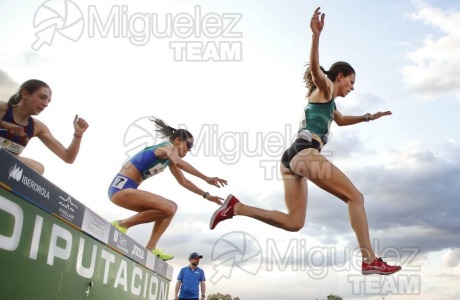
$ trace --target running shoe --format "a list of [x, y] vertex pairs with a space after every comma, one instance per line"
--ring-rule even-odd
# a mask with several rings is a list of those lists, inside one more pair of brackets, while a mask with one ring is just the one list
[[382, 258], [375, 258], [373, 262], [368, 263], [364, 261], [362, 263], [362, 274], [365, 275], [375, 274], [386, 275], [392, 274], [401, 270], [401, 266], [392, 266], [388, 265], [385, 261], [382, 260]]
[[120, 231], [120, 232], [125, 233], [127, 232], [128, 228], [121, 227], [119, 224], [119, 221], [117, 220], [114, 221], [110, 224], [113, 226]]
[[163, 250], [156, 248], [151, 251], [151, 252], [159, 258], [164, 261], [170, 260], [174, 258], [174, 256], [169, 254], [164, 253]]
[[235, 197], [231, 193], [226, 199], [224, 203], [221, 206], [213, 215], [210, 221], [210, 229], [212, 230], [216, 227], [218, 223], [227, 219], [233, 218], [234, 212], [234, 207], [237, 203], [241, 202]]

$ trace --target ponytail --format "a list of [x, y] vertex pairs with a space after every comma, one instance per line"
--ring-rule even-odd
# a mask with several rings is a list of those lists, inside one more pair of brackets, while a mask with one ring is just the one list
[[[353, 68], [348, 62], [338, 61], [332, 65], [327, 72], [321, 65], [320, 68], [321, 70], [333, 83], [337, 77], [340, 72], [346, 77], [352, 74], [356, 74]], [[303, 77], [306, 87], [308, 90], [306, 97], [309, 97], [316, 88], [317, 88], [313, 81], [311, 73], [310, 67], [309, 65]]]
[[171, 136], [176, 130], [175, 128], [171, 127], [164, 123], [164, 121], [158, 118], [153, 117], [149, 120], [153, 122], [154, 122], [155, 130], [155, 132], [157, 132], [161, 138], [167, 138]]
[[15, 105], [19, 103], [21, 96], [20, 98], [20, 93], [15, 93], [17, 94], [12, 95], [9, 100], [8, 103]]
[[168, 125], [162, 120], [158, 118], [154, 117], [150, 117], [150, 121], [154, 122], [155, 130], [155, 132], [157, 132], [161, 138], [169, 138], [170, 141], [173, 141], [178, 136], [181, 140], [185, 140], [189, 138], [193, 138], [192, 134], [187, 130], [183, 129], [177, 129], [172, 127]]
[[[303, 80], [308, 91], [306, 97], [308, 98], [317, 87], [316, 86], [313, 81], [310, 65], [309, 67], [309, 64], [304, 74]], [[327, 75], [328, 71], [326, 71], [321, 65], [320, 67], [321, 71], [325, 74]]]

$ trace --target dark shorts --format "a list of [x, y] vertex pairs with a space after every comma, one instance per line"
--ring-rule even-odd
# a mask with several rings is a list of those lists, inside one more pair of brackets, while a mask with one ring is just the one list
[[109, 199], [111, 199], [114, 194], [119, 191], [123, 189], [130, 188], [136, 189], [138, 188], [138, 184], [133, 180], [128, 177], [125, 176], [120, 174], [117, 174], [113, 180], [109, 187], [108, 192]]
[[311, 148], [317, 149], [319, 152], [321, 149], [321, 144], [317, 140], [313, 139], [309, 141], [303, 138], [297, 138], [291, 146], [291, 147], [286, 150], [283, 154], [281, 159], [281, 163], [290, 170], [290, 163], [291, 161], [294, 157], [296, 155], [303, 150]]

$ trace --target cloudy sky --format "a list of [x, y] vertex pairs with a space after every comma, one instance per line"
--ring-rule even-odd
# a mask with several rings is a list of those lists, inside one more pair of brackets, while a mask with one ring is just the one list
[[[393, 115], [376, 121], [343, 128], [332, 125], [332, 138], [322, 152], [349, 176], [365, 197], [371, 235], [376, 253], [404, 267], [401, 272], [390, 277], [360, 276], [356, 239], [349, 224], [346, 205], [310, 184], [306, 226], [298, 233], [289, 233], [243, 217], [236, 217], [209, 232], [208, 221], [216, 206], [180, 187], [168, 171], [143, 183], [140, 187], [178, 202], [179, 211], [158, 246], [177, 256], [172, 262], [175, 278], [190, 252], [197, 251], [205, 255], [201, 265], [206, 271], [209, 294], [221, 292], [243, 299], [322, 299], [331, 293], [350, 299], [456, 299], [460, 293], [460, 226], [458, 197], [460, 193], [460, 136], [457, 125], [460, 100], [460, 4], [455, 0], [423, 1], [256, 1], [118, 1], [109, 5], [96, 1], [1, 1], [0, 8], [0, 99], [6, 101], [26, 79], [37, 78], [46, 81], [53, 90], [52, 103], [38, 118], [43, 121], [63, 144], [68, 145], [73, 134], [72, 121], [76, 113], [90, 122], [78, 157], [74, 165], [66, 165], [36, 140], [32, 140], [23, 155], [39, 160], [45, 165], [47, 178], [108, 220], [128, 217], [132, 213], [109, 203], [106, 191], [111, 180], [125, 160], [142, 146], [158, 142], [147, 118], [152, 115], [162, 118], [172, 126], [186, 127], [194, 134], [196, 147], [185, 159], [206, 175], [226, 178], [230, 184], [222, 189], [207, 186], [203, 181], [191, 178], [201, 188], [225, 198], [230, 192], [246, 203], [270, 209], [284, 210], [283, 185], [277, 170], [279, 158], [294, 136], [305, 102], [302, 78], [311, 43], [309, 19], [318, 5], [326, 15], [326, 24], [320, 41], [320, 62], [326, 69], [337, 60], [349, 61], [357, 72], [355, 91], [345, 98], [337, 100], [338, 109], [346, 116], [391, 109]], [[131, 236], [143, 244], [147, 240], [152, 225], [143, 225], [128, 231]]]

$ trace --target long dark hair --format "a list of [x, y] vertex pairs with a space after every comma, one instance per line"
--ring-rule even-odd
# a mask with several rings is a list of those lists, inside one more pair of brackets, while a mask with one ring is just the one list
[[[356, 74], [354, 69], [348, 62], [338, 61], [332, 65], [327, 72], [321, 65], [320, 68], [323, 72], [333, 83], [340, 72], [346, 77], [352, 74]], [[309, 65], [306, 71], [305, 71], [303, 79], [308, 90], [307, 96], [308, 98], [316, 87], [313, 81], [311, 73], [310, 66]]]
[[22, 97], [22, 91], [25, 90], [30, 94], [32, 94], [39, 89], [43, 87], [50, 88], [48, 84], [40, 80], [34, 79], [30, 79], [25, 82], [21, 85], [16, 93], [10, 97], [9, 102], [9, 103], [13, 104], [17, 104], [21, 101]]
[[158, 118], [154, 117], [149, 118], [154, 124], [156, 128], [155, 130], [159, 135], [159, 136], [163, 138], [167, 138], [171, 141], [178, 137], [182, 140], [184, 141], [189, 138], [193, 139], [193, 136], [188, 130], [184, 129], [176, 129], [168, 125], [162, 120]]

